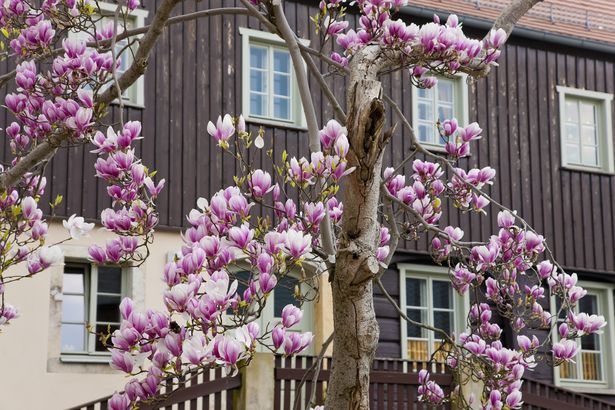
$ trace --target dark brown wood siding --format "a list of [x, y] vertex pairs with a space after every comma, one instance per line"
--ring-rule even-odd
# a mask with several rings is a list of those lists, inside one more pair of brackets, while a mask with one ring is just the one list
[[[463, 166], [493, 166], [498, 172], [496, 183], [491, 190], [493, 197], [516, 210], [545, 235], [557, 258], [567, 267], [606, 272], [615, 271], [613, 200], [615, 193], [615, 179], [611, 176], [561, 169], [557, 84], [612, 93], [615, 87], [614, 56], [512, 38], [503, 51], [499, 67], [487, 78], [470, 85], [468, 106], [471, 121], [477, 120], [484, 130], [483, 137]], [[206, 196], [231, 183], [237, 167], [230, 158], [222, 155], [206, 132], [207, 122], [226, 112], [237, 113], [241, 112], [241, 38], [238, 32], [239, 25], [261, 30], [257, 22], [244, 16], [218, 16], [176, 25], [165, 31], [152, 55], [145, 79], [145, 108], [126, 107], [124, 119], [143, 121], [144, 138], [138, 145], [138, 151], [146, 164], [158, 170], [158, 176], [167, 178], [167, 186], [159, 200], [162, 227], [177, 228], [185, 225], [185, 217], [199, 196]], [[66, 199], [54, 212], [61, 217], [76, 213], [94, 219], [110, 202], [105, 194], [103, 184], [93, 176], [94, 154], [89, 153], [90, 147], [75, 147], [60, 151], [48, 168], [49, 182], [45, 202], [59, 194]], [[447, 202], [443, 224], [460, 224], [471, 239], [484, 239], [494, 232], [495, 212], [483, 217], [459, 213]], [[284, 148], [292, 155], [307, 155], [307, 137], [305, 132], [281, 128], [267, 128], [266, 136], [278, 157]], [[315, 47], [319, 42], [307, 18], [318, 10], [315, 4], [287, 2], [288, 19], [301, 37], [310, 39]], [[407, 116], [411, 117], [411, 87], [405, 72], [397, 72], [384, 78], [384, 88], [400, 105]], [[398, 164], [410, 150], [407, 136], [400, 127], [386, 153], [385, 164]], [[332, 117], [332, 110], [312, 80], [319, 119], [323, 122]], [[429, 238], [421, 237], [418, 241], [401, 244], [408, 251], [425, 252]], [[181, 13], [223, 5], [215, 2], [210, 4], [183, 2]], [[330, 75], [327, 80], [339, 96], [343, 95], [344, 79]], [[118, 124], [119, 115], [117, 106], [110, 114], [109, 124]], [[0, 120], [3, 129], [11, 118], [4, 110]], [[3, 158], [8, 158], [8, 143], [6, 139], [0, 150]], [[146, 9], [155, 10], [157, 0], [146, 0]], [[8, 67], [5, 61], [0, 67], [4, 70]], [[389, 111], [389, 120], [397, 121]]]

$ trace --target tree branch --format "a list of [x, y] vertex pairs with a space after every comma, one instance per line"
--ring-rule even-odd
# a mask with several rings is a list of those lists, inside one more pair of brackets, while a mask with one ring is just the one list
[[502, 12], [494, 22], [493, 29], [497, 29], [501, 28], [506, 31], [508, 37], [512, 32], [514, 27], [520, 18], [524, 16], [532, 7], [543, 0], [515, 0]]
[[[157, 40], [162, 33], [173, 9], [182, 0], [164, 0], [157, 10], [153, 20], [146, 34], [140, 39], [140, 43], [131, 65], [118, 80], [119, 88], [124, 91], [135, 82], [139, 77], [143, 75], [147, 67], [149, 55]], [[119, 97], [117, 87], [109, 88], [101, 95], [97, 96], [96, 102], [102, 104], [107, 104]]]
[[[118, 89], [123, 90], [127, 88], [131, 85], [144, 73], [149, 55], [157, 40], [166, 25], [172, 10], [181, 0], [164, 0], [157, 10], [153, 20], [147, 32], [141, 40], [133, 61], [131, 65], [122, 76], [118, 79], [116, 87], [110, 87], [103, 94], [96, 97], [95, 104], [99, 105], [105, 105], [109, 103], [119, 96]], [[51, 158], [57, 149], [67, 137], [66, 133], [53, 136], [39, 144], [30, 152], [22, 158], [12, 167], [0, 175], [0, 190], [13, 186], [28, 172], [35, 166], [43, 160]]]
[[330, 88], [325, 81], [323, 76], [318, 69], [312, 58], [308, 53], [302, 49], [301, 52], [303, 58], [307, 65], [310, 72], [316, 79], [321, 89], [329, 101], [335, 113], [338, 120], [344, 124], [346, 123], [347, 117], [341, 106]]
[[[221, 8], [205, 10], [186, 14], [169, 18], [164, 26], [167, 26], [199, 18], [227, 14], [249, 14], [249, 11], [241, 7], [230, 7], [226, 8]], [[125, 31], [117, 35], [117, 42], [127, 38], [146, 33], [152, 25], [147, 25], [142, 27]], [[48, 58], [56, 56], [65, 51], [61, 47], [40, 55], [33, 59], [38, 62]], [[112, 40], [104, 40], [100, 41], [86, 42], [87, 47], [103, 48], [110, 46]], [[16, 76], [16, 70], [13, 70], [0, 76], [0, 87]]]

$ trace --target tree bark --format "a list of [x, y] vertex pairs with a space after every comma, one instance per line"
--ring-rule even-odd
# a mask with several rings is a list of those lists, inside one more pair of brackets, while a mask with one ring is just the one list
[[334, 327], [333, 366], [325, 405], [326, 409], [369, 409], [369, 373], [378, 342], [379, 332], [373, 302], [372, 278], [378, 273], [379, 267], [375, 254], [379, 239], [379, 224], [377, 216], [382, 163], [382, 149], [387, 139], [387, 133], [383, 133], [384, 120], [384, 107], [381, 100], [382, 86], [376, 75], [381, 69], [376, 46], [368, 46], [356, 55], [350, 66], [350, 84], [348, 98], [349, 111], [347, 124], [350, 147], [347, 157], [350, 167], [356, 167], [355, 171], [346, 178], [344, 186], [344, 215], [332, 286]]

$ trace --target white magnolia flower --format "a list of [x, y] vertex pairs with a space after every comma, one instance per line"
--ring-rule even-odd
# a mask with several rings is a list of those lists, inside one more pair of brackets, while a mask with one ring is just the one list
[[94, 223], [85, 223], [84, 218], [75, 214], [74, 214], [69, 217], [69, 219], [62, 222], [64, 226], [69, 232], [72, 239], [80, 239], [85, 236], [88, 236], [90, 231], [94, 228]]

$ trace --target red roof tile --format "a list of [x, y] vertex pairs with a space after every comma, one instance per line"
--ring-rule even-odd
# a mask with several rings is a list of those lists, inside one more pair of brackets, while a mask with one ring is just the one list
[[[531, 29], [601, 42], [615, 44], [615, 0], [544, 0], [536, 5], [519, 21], [518, 26]], [[512, 0], [410, 0], [410, 6], [417, 6], [442, 12], [454, 13], [463, 16], [468, 16], [494, 20]]]

